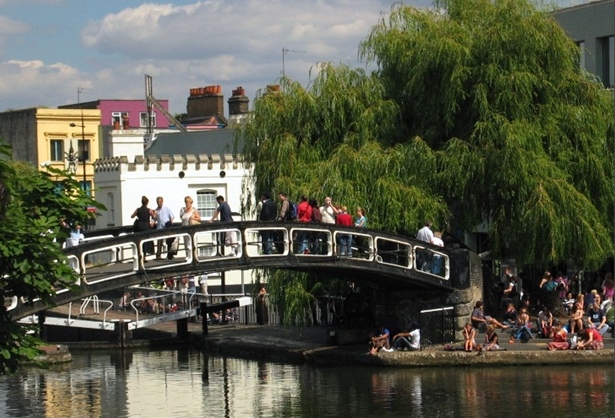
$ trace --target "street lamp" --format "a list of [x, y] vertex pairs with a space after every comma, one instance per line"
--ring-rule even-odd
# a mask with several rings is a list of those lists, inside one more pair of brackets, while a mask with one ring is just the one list
[[81, 127], [81, 152], [79, 156], [82, 162], [83, 172], [83, 185], [82, 187], [84, 191], [87, 191], [86, 170], [86, 161], [87, 157], [85, 137], [84, 129], [85, 127], [84, 125], [83, 110], [81, 110], [81, 126], [74, 123], [69, 124], [72, 127]]

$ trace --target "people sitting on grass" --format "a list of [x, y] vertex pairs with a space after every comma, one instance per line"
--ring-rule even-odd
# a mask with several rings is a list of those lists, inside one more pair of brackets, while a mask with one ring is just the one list
[[387, 352], [395, 351], [390, 347], [390, 333], [388, 329], [381, 325], [380, 325], [377, 332], [371, 335], [370, 344], [371, 348], [369, 354], [374, 355], [378, 353], [381, 349]]
[[416, 351], [420, 349], [420, 331], [418, 323], [413, 323], [409, 328], [397, 334], [393, 338], [393, 345], [395, 349], [401, 351], [405, 350], [412, 351]]
[[476, 334], [476, 330], [471, 323], [466, 323], [463, 330], [464, 342], [464, 348], [466, 352], [470, 352], [478, 347], [475, 340]]
[[489, 325], [485, 334], [485, 343], [483, 349], [487, 351], [495, 351], [500, 350], [498, 336], [494, 329], [496, 329], [494, 325]]
[[568, 339], [568, 334], [565, 328], [561, 325], [555, 325], [552, 329], [552, 341], [548, 343], [547, 347], [549, 351], [562, 350], [568, 350], [571, 345]]
[[581, 340], [577, 343], [576, 348], [578, 350], [599, 350], [604, 347], [602, 335], [594, 328], [587, 328], [578, 333]]
[[477, 301], [474, 309], [471, 315], [471, 321], [474, 328], [481, 329], [479, 328], [486, 329], [488, 325], [493, 325], [499, 328], [503, 329], [507, 329], [510, 327], [501, 323], [496, 319], [488, 315], [485, 315], [483, 311], [484, 309], [484, 305], [482, 301]]

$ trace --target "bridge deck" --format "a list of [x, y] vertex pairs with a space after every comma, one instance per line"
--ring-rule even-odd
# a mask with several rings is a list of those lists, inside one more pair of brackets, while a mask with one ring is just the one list
[[[331, 225], [293, 222], [235, 222], [231, 223], [210, 223], [193, 226], [176, 227], [133, 234], [130, 227], [94, 231], [88, 234], [84, 243], [65, 250], [70, 264], [80, 276], [78, 292], [61, 289], [57, 293], [55, 302], [59, 305], [111, 290], [153, 281], [160, 281], [166, 277], [203, 272], [261, 269], [270, 268], [310, 272], [321, 278], [340, 278], [381, 289], [437, 288], [452, 291], [465, 282], [470, 268], [467, 250], [434, 247], [415, 239], [384, 232]], [[47, 308], [38, 303], [24, 304], [14, 298], [9, 304], [13, 318], [20, 318]], [[163, 257], [172, 246], [177, 245], [177, 254], [171, 259], [156, 259], [155, 254], [146, 254], [143, 249], [161, 244]], [[343, 244], [347, 241], [353, 244], [349, 247]]]

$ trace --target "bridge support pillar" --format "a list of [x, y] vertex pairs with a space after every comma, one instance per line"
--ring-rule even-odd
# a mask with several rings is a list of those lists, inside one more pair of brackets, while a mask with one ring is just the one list
[[179, 340], [187, 340], [189, 335], [188, 330], [188, 318], [183, 318], [176, 321], [177, 335]]

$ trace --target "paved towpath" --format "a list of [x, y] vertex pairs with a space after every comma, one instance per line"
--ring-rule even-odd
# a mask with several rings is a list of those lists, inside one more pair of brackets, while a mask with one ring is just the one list
[[[381, 352], [374, 356], [368, 354], [368, 344], [335, 346], [327, 344], [327, 329], [323, 327], [289, 328], [272, 325], [259, 326], [245, 325], [215, 325], [208, 328], [208, 335], [203, 337], [201, 323], [189, 323], [189, 331], [193, 339], [199, 342], [206, 352], [241, 357], [302, 363], [338, 365], [356, 365], [410, 367], [493, 365], [510, 366], [519, 365], [606, 364], [612, 365], [614, 361], [614, 341], [611, 337], [605, 340], [605, 349], [597, 351], [586, 350], [548, 351], [546, 347], [549, 340], [537, 339], [527, 343], [517, 343], [509, 345], [507, 341], [501, 345], [505, 350], [494, 352], [476, 352], [467, 353], [463, 350], [445, 351], [442, 346], [433, 346], [418, 352], [398, 351], [390, 353]], [[155, 327], [172, 327], [172, 324], [160, 324]], [[463, 346], [459, 342], [455, 346]]]

